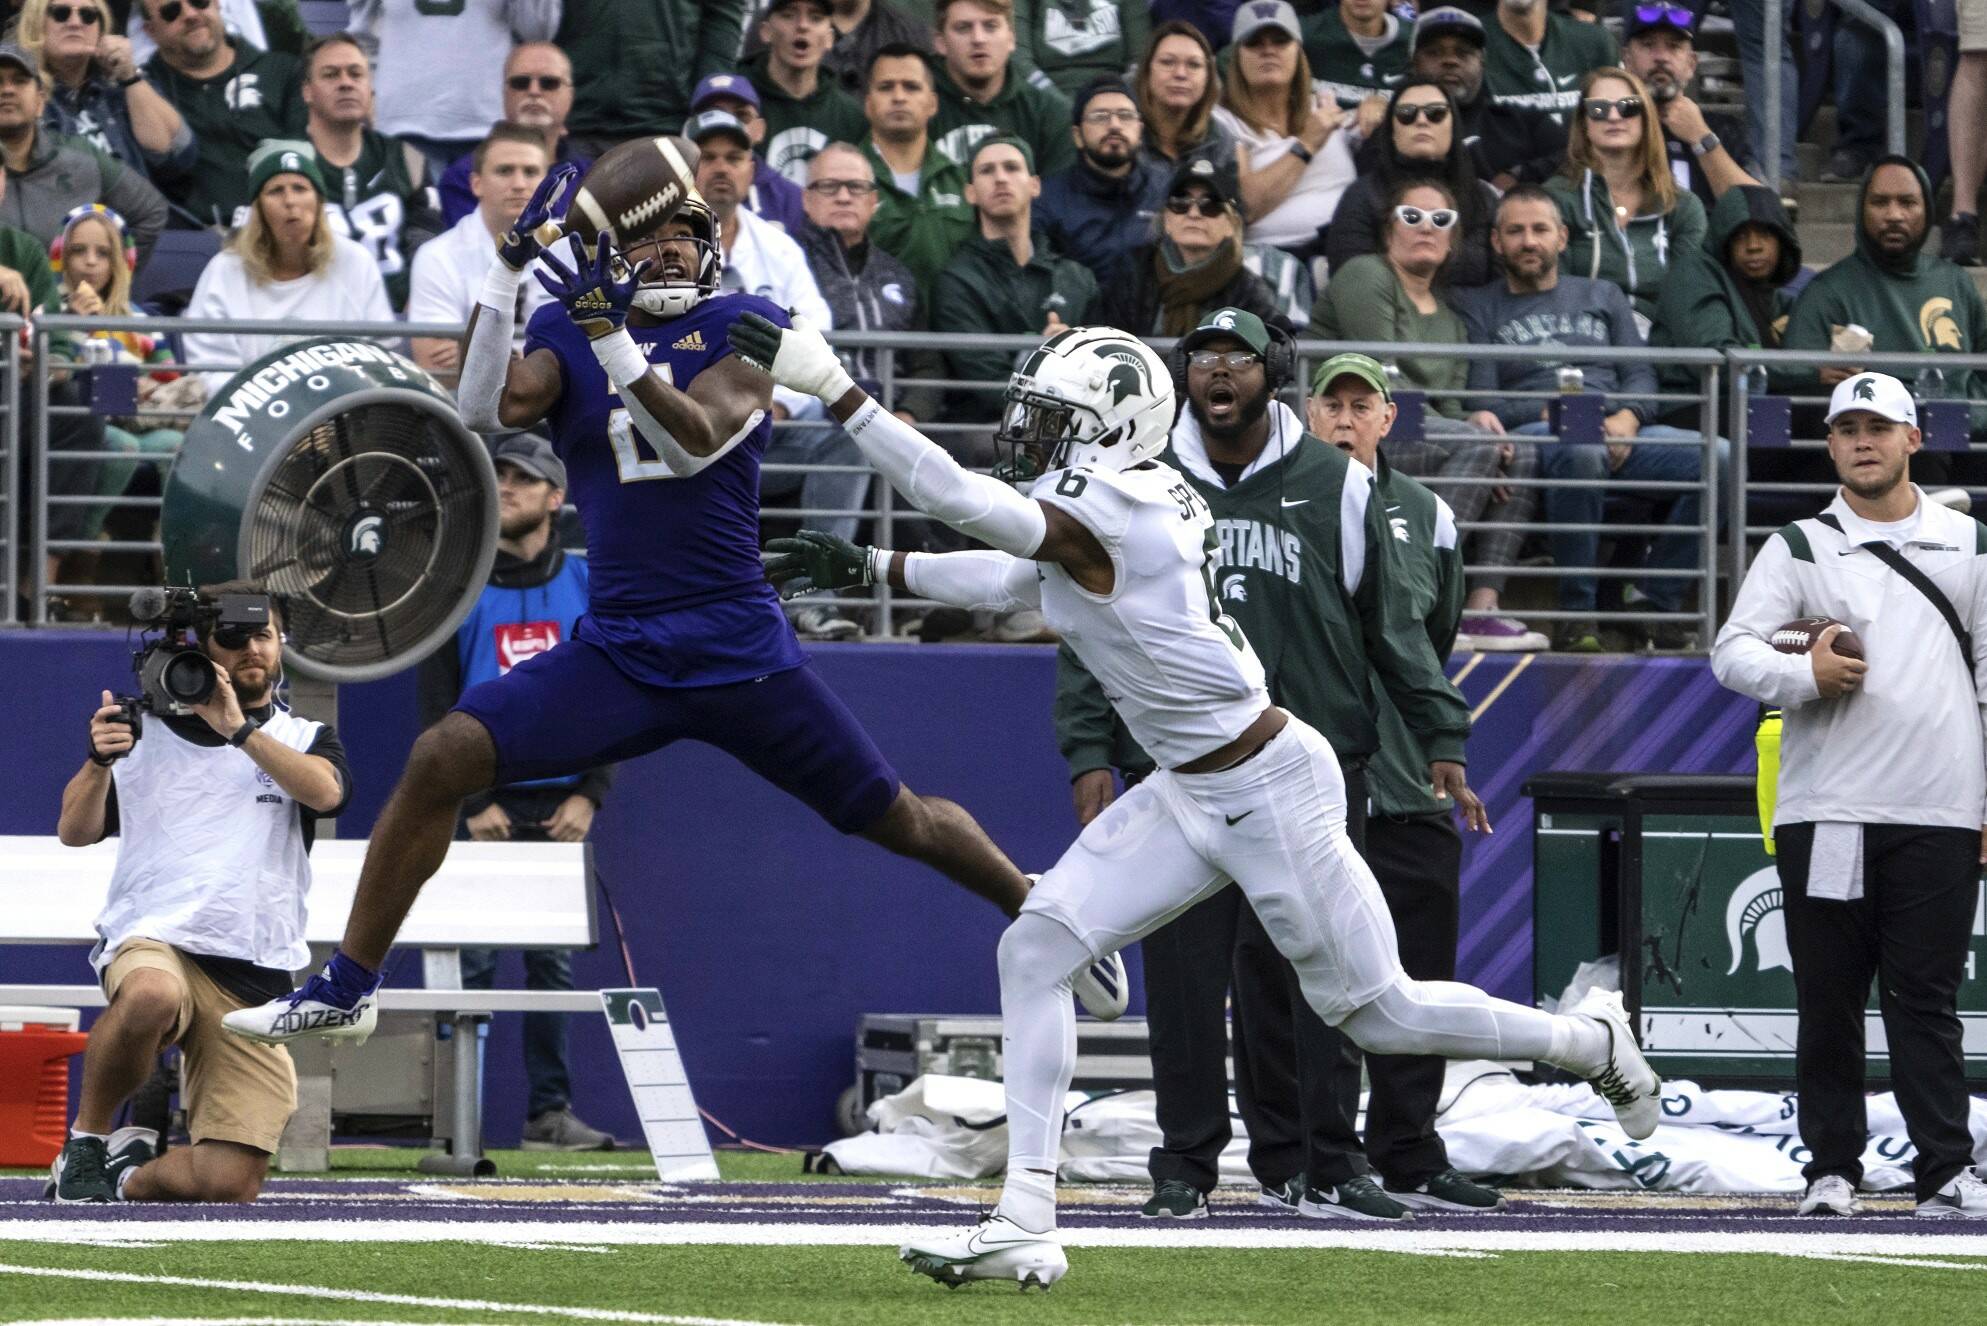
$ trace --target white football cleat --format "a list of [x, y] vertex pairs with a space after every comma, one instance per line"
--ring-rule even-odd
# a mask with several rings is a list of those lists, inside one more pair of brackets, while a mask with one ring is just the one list
[[1029, 1233], [997, 1213], [965, 1232], [900, 1247], [900, 1259], [917, 1271], [953, 1288], [973, 1280], [1016, 1281], [1024, 1292], [1032, 1283], [1046, 1290], [1064, 1275], [1069, 1267], [1063, 1249], [1053, 1234]]
[[301, 990], [261, 1005], [229, 1012], [222, 1020], [226, 1032], [260, 1043], [279, 1044], [306, 1037], [353, 1041], [361, 1045], [373, 1032], [378, 1018], [377, 1002], [373, 993], [362, 996], [348, 1009], [312, 996], [322, 989], [321, 978], [313, 976]]
[[1085, 1012], [1098, 1021], [1114, 1021], [1125, 1013], [1129, 1000], [1129, 986], [1126, 968], [1120, 953], [1113, 953], [1092, 963], [1072, 978], [1073, 993]]
[[1573, 1016], [1584, 1016], [1600, 1024], [1610, 1039], [1607, 1060], [1601, 1071], [1589, 1080], [1589, 1085], [1612, 1106], [1626, 1135], [1635, 1140], [1647, 1139], [1655, 1130], [1661, 1118], [1661, 1081], [1642, 1053], [1629, 1026], [1620, 992], [1593, 989], [1572, 1009]]

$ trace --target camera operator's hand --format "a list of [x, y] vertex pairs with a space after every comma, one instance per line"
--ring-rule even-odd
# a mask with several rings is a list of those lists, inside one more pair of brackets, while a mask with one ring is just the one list
[[230, 674], [219, 662], [209, 659], [218, 680], [214, 690], [205, 703], [193, 707], [193, 712], [205, 721], [213, 731], [224, 738], [230, 738], [246, 721], [233, 687]]
[[92, 751], [102, 759], [112, 759], [129, 753], [136, 742], [130, 724], [123, 720], [123, 708], [115, 702], [109, 689], [101, 692], [102, 706], [93, 714], [90, 724], [90, 740]]
[[507, 841], [511, 836], [512, 822], [501, 805], [492, 802], [485, 810], [467, 818], [466, 827], [473, 841]]
[[566, 798], [542, 824], [542, 828], [554, 842], [573, 843], [584, 841], [594, 817], [596, 807], [592, 800], [584, 795], [575, 794]]

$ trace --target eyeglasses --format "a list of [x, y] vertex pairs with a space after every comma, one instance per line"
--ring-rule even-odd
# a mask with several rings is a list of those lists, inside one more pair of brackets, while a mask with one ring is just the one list
[[1637, 118], [1641, 116], [1644, 104], [1642, 98], [1630, 96], [1613, 100], [1601, 99], [1590, 99], [1583, 102], [1585, 115], [1590, 121], [1601, 122], [1617, 116], [1622, 119]]
[[1099, 127], [1111, 124], [1133, 124], [1138, 122], [1140, 118], [1138, 111], [1133, 109], [1087, 111], [1082, 117], [1082, 123]]
[[102, 21], [103, 14], [92, 5], [74, 6], [57, 4], [49, 6], [46, 11], [47, 17], [56, 24], [65, 24], [71, 21], [72, 17], [87, 27], [98, 26]]
[[1213, 218], [1221, 215], [1226, 210], [1226, 203], [1216, 198], [1205, 195], [1177, 195], [1167, 198], [1166, 207], [1171, 214], [1184, 216], [1194, 212], [1205, 218]]
[[1412, 125], [1418, 119], [1424, 119], [1431, 125], [1443, 124], [1449, 118], [1449, 107], [1443, 103], [1426, 103], [1397, 105], [1392, 112], [1395, 123], [1404, 126]]
[[1262, 357], [1254, 352], [1245, 350], [1203, 351], [1191, 354], [1188, 361], [1191, 366], [1204, 370], [1223, 368], [1234, 371], [1244, 368], [1253, 363], [1262, 363]]
[[156, 11], [156, 18], [163, 24], [169, 25], [177, 21], [188, 8], [203, 12], [211, 7], [213, 0], [167, 0]]
[[1458, 214], [1455, 210], [1444, 208], [1428, 210], [1408, 205], [1397, 205], [1393, 211], [1395, 219], [1409, 228], [1431, 228], [1437, 231], [1447, 231], [1457, 223]]
[[1634, 14], [1636, 22], [1643, 25], [1667, 24], [1681, 30], [1685, 34], [1692, 33], [1695, 16], [1690, 10], [1672, 5], [1659, 3], [1651, 5], [1639, 5], [1635, 7]]
[[568, 86], [569, 80], [561, 76], [519, 74], [506, 77], [506, 84], [509, 89], [520, 92], [534, 90], [546, 92], [556, 92]]
[[878, 186], [871, 181], [857, 180], [825, 180], [811, 181], [805, 187], [807, 191], [821, 197], [830, 197], [845, 192], [859, 199], [874, 195], [878, 190]]

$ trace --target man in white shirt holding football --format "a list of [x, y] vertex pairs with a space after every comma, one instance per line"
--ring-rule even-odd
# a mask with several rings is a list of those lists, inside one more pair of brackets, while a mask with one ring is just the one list
[[1113, 328], [1071, 328], [1051, 336], [1009, 380], [996, 442], [1018, 487], [969, 471], [854, 385], [816, 329], [781, 329], [748, 313], [729, 332], [735, 349], [787, 387], [820, 398], [876, 468], [915, 506], [996, 550], [906, 555], [804, 531], [797, 548], [769, 560], [768, 573], [790, 593], [887, 581], [914, 594], [970, 609], [1037, 608], [1075, 651], [1159, 770], [1099, 815], [1036, 886], [999, 946], [1010, 1145], [1005, 1185], [997, 1211], [963, 1234], [905, 1246], [900, 1255], [916, 1270], [950, 1284], [989, 1278], [1050, 1285], [1068, 1269], [1054, 1226], [1062, 1105], [1076, 1059], [1071, 978], [1234, 880], [1296, 971], [1308, 1003], [1365, 1051], [1545, 1061], [1590, 1078], [1632, 1138], [1648, 1137], [1660, 1117], [1659, 1081], [1636, 1046], [1618, 994], [1596, 991], [1567, 1016], [1514, 1005], [1457, 982], [1413, 982], [1402, 972], [1392, 921], [1375, 880], [1346, 837], [1343, 781], [1331, 747], [1315, 730], [1269, 702], [1262, 664], [1214, 592], [1219, 545], [1205, 501], [1173, 470], [1157, 462], [1174, 415], [1172, 381], [1158, 355]]

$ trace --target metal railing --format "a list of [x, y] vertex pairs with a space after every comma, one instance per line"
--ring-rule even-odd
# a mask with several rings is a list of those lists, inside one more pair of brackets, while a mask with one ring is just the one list
[[[1905, 41], [1899, 24], [1864, 0], [1828, 0], [1850, 18], [1875, 31], [1886, 47], [1885, 103], [1887, 115], [1886, 150], [1893, 155], [1905, 155], [1907, 142], [1906, 105]], [[1761, 166], [1772, 189], [1781, 189], [1780, 160], [1783, 127], [1780, 109], [1782, 66], [1785, 38], [1785, 0], [1764, 0], [1764, 44], [1761, 97], [1767, 108]]]
[[[1638, 496], [1659, 506], [1674, 496], [1696, 494], [1700, 517], [1688, 525], [1603, 520], [1585, 524], [1483, 520], [1460, 523], [1462, 536], [1498, 531], [1538, 534], [1582, 532], [1604, 537], [1691, 537], [1698, 548], [1694, 567], [1666, 571], [1635, 567], [1465, 564], [1466, 573], [1534, 582], [1577, 574], [1597, 581], [1683, 579], [1696, 586], [1696, 609], [1665, 613], [1650, 608], [1585, 611], [1517, 604], [1499, 607], [1505, 614], [1545, 624], [1583, 617], [1625, 624], [1694, 624], [1707, 647], [1719, 622], [1721, 571], [1742, 575], [1749, 540], [1773, 528], [1746, 525], [1747, 496], [1832, 492], [1833, 484], [1758, 483], [1750, 480], [1752, 369], [1779, 373], [1822, 366], [1897, 368], [1908, 383], [1930, 365], [1955, 372], [1987, 366], [1987, 355], [1827, 355], [1775, 352], [1582, 348], [1577, 361], [1588, 366], [1639, 364], [1687, 369], [1693, 386], [1641, 395], [1656, 411], [1695, 424], [1695, 440], [1641, 440], [1637, 446], [1696, 447], [1701, 477], [1694, 481], [1420, 476], [1438, 491], [1474, 485], [1531, 489], [1542, 497], [1558, 489], [1598, 488], [1611, 497]], [[23, 442], [14, 390], [0, 388], [0, 445], [5, 445], [4, 510], [26, 519], [31, 622], [47, 622], [51, 600], [66, 596], [111, 596], [130, 592], [137, 585], [67, 582], [47, 576], [48, 555], [90, 550], [160, 556], [156, 539], [50, 539], [50, 506], [159, 509], [159, 497], [49, 492], [50, 463], [170, 465], [173, 453], [134, 454], [50, 449], [50, 420], [104, 414], [100, 405], [50, 403], [49, 391], [56, 374], [87, 380], [96, 373], [231, 372], [239, 364], [206, 362], [110, 367], [54, 361], [50, 339], [93, 330], [161, 332], [210, 331], [288, 336], [349, 335], [385, 340], [458, 334], [461, 328], [444, 325], [39, 318], [31, 330], [32, 361], [20, 365], [20, 319], [0, 317], [0, 335], [7, 336], [6, 383], [22, 381], [35, 407], [27, 445], [37, 497], [29, 511], [22, 511], [17, 486]], [[909, 375], [898, 356], [937, 349], [940, 337], [849, 332], [831, 337], [844, 350], [874, 351], [879, 398], [893, 409], [914, 393], [943, 392], [955, 401], [983, 395], [990, 417], [1004, 382]], [[1385, 343], [1360, 344], [1300, 341], [1290, 400], [1301, 410], [1310, 370], [1325, 357], [1353, 349], [1390, 363], [1422, 359], [1536, 363], [1551, 350], [1538, 347]], [[809, 506], [796, 499], [767, 504], [775, 519], [870, 521], [875, 544], [897, 546], [931, 518], [904, 505], [887, 483], [872, 481], [865, 501], [853, 506]], [[888, 633], [896, 612], [934, 606], [876, 585], [868, 595], [813, 596], [807, 602], [872, 612], [875, 633]], [[930, 421], [919, 426], [956, 453], [980, 461], [990, 422]], [[1480, 393], [1461, 389], [1420, 393], [1431, 424], [1441, 403], [1480, 394], [1503, 400], [1537, 400], [1541, 413], [1565, 394], [1550, 390]], [[1019, 355], [1041, 344], [1035, 336], [946, 336], [943, 348]], [[871, 474], [865, 465], [766, 463], [767, 475]], [[12, 624], [20, 543], [10, 532], [17, 521], [0, 521], [8, 556], [4, 623]], [[1510, 441], [1545, 447], [1569, 444], [1551, 433], [1512, 435]], [[777, 423], [780, 431], [808, 427], [809, 420]], [[1484, 434], [1485, 445], [1505, 440]]]

